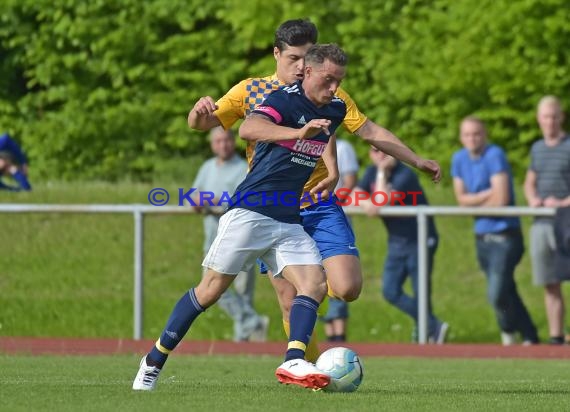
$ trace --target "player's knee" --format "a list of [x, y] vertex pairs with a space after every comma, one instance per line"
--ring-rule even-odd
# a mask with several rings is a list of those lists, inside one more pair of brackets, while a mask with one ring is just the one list
[[202, 307], [207, 308], [211, 306], [219, 300], [222, 295], [227, 289], [234, 279], [235, 278], [224, 275], [208, 270], [204, 275], [195, 290], [196, 297], [199, 303]]
[[344, 295], [342, 298], [344, 301], [349, 302], [355, 301], [359, 297], [361, 290], [361, 288], [357, 288], [356, 287], [349, 289]]
[[360, 294], [362, 289], [362, 285], [354, 283], [353, 284], [349, 284], [333, 287], [331, 285], [331, 291], [334, 297], [342, 300], [346, 302], [350, 302], [354, 301], [358, 298]]
[[325, 279], [320, 280], [312, 280], [309, 282], [304, 282], [303, 284], [299, 285], [298, 294], [308, 296], [318, 301], [319, 303], [322, 302], [328, 291], [328, 287]]
[[196, 296], [199, 303], [203, 308], [207, 308], [211, 306], [217, 302], [220, 298], [224, 291], [217, 288], [210, 287], [204, 288], [199, 288], [199, 287], [195, 289]]

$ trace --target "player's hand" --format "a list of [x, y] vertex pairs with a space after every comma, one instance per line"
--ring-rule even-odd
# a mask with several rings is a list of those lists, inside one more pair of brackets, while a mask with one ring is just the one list
[[442, 176], [441, 171], [440, 165], [434, 160], [424, 159], [420, 159], [417, 168], [425, 173], [431, 175], [433, 183], [436, 183], [440, 181]]
[[200, 115], [206, 115], [213, 114], [218, 108], [213, 98], [209, 96], [205, 96], [200, 98], [195, 104], [193, 108], [193, 111]]
[[327, 176], [327, 177], [316, 184], [310, 192], [311, 196], [316, 196], [318, 200], [328, 200], [334, 192], [334, 188], [335, 188], [338, 181], [338, 176], [336, 177]]
[[331, 121], [327, 119], [312, 119], [304, 126], [300, 130], [300, 139], [308, 139], [314, 137], [322, 132], [323, 132], [327, 135], [331, 135], [330, 134], [329, 128], [331, 124]]

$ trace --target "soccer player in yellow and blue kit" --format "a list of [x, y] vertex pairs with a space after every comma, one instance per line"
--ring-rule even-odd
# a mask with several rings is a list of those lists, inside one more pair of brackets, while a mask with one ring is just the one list
[[[200, 98], [189, 113], [188, 124], [192, 128], [204, 131], [220, 125], [227, 129], [239, 120], [244, 118], [272, 92], [283, 85], [293, 83], [303, 77], [304, 57], [311, 45], [317, 42], [318, 32], [314, 24], [306, 20], [290, 20], [283, 23], [276, 31], [274, 45], [274, 56], [276, 60], [276, 73], [271, 76], [246, 79], [231, 88], [228, 93], [216, 102], [209, 96]], [[321, 204], [317, 200], [305, 203], [301, 214], [303, 226], [316, 242], [321, 253], [329, 287], [329, 295], [348, 301], [353, 301], [359, 296], [362, 286], [362, 276], [359, 258], [352, 230], [341, 207], [335, 202], [326, 201]], [[415, 154], [392, 133], [374, 123], [361, 113], [352, 98], [340, 87], [335, 94], [346, 103], [347, 113], [342, 124], [348, 131], [357, 135], [373, 146], [431, 175], [436, 182], [440, 179], [440, 167], [435, 161], [423, 159]], [[320, 161], [304, 189], [304, 193], [323, 191], [329, 186], [333, 188], [338, 178], [338, 171], [333, 170], [331, 175], [324, 162]], [[298, 291], [287, 281], [269, 276], [276, 291], [283, 314], [284, 327], [288, 335], [289, 308]], [[307, 360], [315, 361], [319, 354], [316, 342], [312, 339], [306, 352]], [[255, 144], [248, 144], [247, 155], [250, 160], [255, 150]], [[302, 124], [303, 118], [297, 120]]]

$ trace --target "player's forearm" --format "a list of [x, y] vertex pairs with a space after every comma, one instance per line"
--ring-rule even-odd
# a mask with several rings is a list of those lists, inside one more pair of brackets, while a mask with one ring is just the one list
[[361, 137], [368, 143], [385, 153], [394, 157], [406, 163], [415, 168], [417, 168], [420, 163], [421, 158], [392, 133], [386, 129], [377, 125], [369, 120], [356, 132]]
[[330, 139], [324, 152], [322, 156], [323, 161], [327, 169], [328, 177], [335, 180], [335, 185], [334, 183], [333, 190], [340, 177], [338, 166], [337, 156], [336, 135], [332, 135]]
[[284, 140], [301, 139], [300, 129], [296, 129], [277, 125], [268, 120], [258, 118], [258, 117], [253, 116], [246, 118], [240, 127], [239, 132], [240, 137], [246, 140], [255, 142], [260, 141], [274, 142]]
[[196, 130], [207, 131], [217, 126], [220, 126], [221, 124], [219, 120], [216, 116], [212, 114], [206, 115], [202, 115], [198, 114], [195, 110], [191, 110], [189, 114], [187, 119], [189, 127]]

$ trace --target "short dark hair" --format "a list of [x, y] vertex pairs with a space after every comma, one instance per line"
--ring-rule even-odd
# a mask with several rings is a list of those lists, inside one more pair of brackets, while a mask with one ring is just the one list
[[279, 26], [275, 32], [274, 47], [276, 47], [280, 50], [284, 50], [288, 46], [292, 46], [294, 47], [306, 45], [308, 43], [316, 43], [318, 38], [318, 31], [315, 25], [307, 19], [294, 19], [286, 21]]
[[340, 66], [346, 66], [348, 62], [348, 58], [344, 51], [336, 44], [333, 43], [329, 44], [315, 44], [309, 48], [305, 57], [305, 65], [318, 64], [323, 64], [325, 60], [329, 60], [333, 63]]

